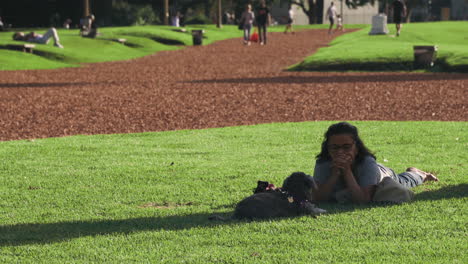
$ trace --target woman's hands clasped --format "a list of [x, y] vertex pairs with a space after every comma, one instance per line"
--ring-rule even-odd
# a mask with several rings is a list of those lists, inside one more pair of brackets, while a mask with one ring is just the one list
[[346, 153], [342, 153], [335, 155], [332, 159], [332, 169], [342, 177], [347, 173], [348, 173], [352, 171], [352, 165], [354, 161], [354, 159], [353, 155]]

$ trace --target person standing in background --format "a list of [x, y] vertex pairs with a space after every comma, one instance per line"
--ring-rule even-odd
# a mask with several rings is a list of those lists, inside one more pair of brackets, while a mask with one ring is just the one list
[[243, 26], [244, 38], [244, 45], [249, 45], [251, 44], [250, 39], [250, 34], [253, 24], [255, 17], [254, 13], [252, 11], [252, 7], [249, 3], [246, 7], [245, 11], [243, 12], [240, 20]]
[[334, 4], [334, 2], [331, 2], [330, 6], [327, 11], [327, 17], [328, 17], [330, 22], [330, 26], [329, 29], [328, 34], [332, 34], [332, 30], [335, 23], [335, 20], [337, 12], [336, 8]]
[[267, 43], [267, 27], [270, 23], [270, 12], [266, 5], [264, 1], [262, 1], [260, 6], [257, 10], [256, 18], [258, 30], [259, 35], [260, 45], [266, 45]]
[[294, 33], [294, 31], [292, 27], [292, 26], [294, 19], [294, 12], [292, 8], [292, 5], [291, 5], [289, 10], [288, 13], [287, 23], [284, 33], [287, 33], [289, 31], [293, 33]]
[[393, 11], [393, 17], [396, 28], [396, 36], [399, 36], [401, 31], [402, 23], [403, 18], [406, 17], [406, 6], [403, 0], [394, 0], [391, 6], [391, 8]]
[[176, 27], [180, 27], [180, 16], [181, 16], [179, 11], [178, 10], [175, 14], [175, 15], [172, 16], [171, 21], [172, 26]]

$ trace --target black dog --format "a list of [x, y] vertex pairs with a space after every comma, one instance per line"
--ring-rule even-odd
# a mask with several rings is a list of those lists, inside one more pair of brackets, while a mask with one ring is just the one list
[[237, 204], [233, 217], [235, 219], [258, 219], [280, 217], [288, 217], [309, 214], [314, 216], [326, 212], [325, 210], [316, 207], [311, 201], [313, 201], [313, 193], [317, 188], [316, 184], [312, 177], [302, 172], [295, 172], [285, 179], [282, 188], [275, 188], [267, 182], [259, 181], [253, 195], [246, 198]]

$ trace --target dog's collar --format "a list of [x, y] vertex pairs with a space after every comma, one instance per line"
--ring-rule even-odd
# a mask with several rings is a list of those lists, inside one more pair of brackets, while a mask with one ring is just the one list
[[257, 187], [254, 191], [254, 193], [263, 192], [279, 192], [284, 195], [287, 199], [289, 203], [293, 203], [299, 206], [300, 207], [304, 207], [305, 205], [306, 204], [311, 202], [306, 199], [304, 200], [299, 200], [282, 188], [277, 187], [273, 184], [266, 181], [259, 181]]
[[310, 201], [306, 199], [304, 200], [298, 200], [293, 196], [289, 194], [285, 191], [286, 194], [288, 194], [287, 198], [289, 203], [294, 203], [301, 207], [302, 207], [306, 206], [304, 205], [311, 202]]

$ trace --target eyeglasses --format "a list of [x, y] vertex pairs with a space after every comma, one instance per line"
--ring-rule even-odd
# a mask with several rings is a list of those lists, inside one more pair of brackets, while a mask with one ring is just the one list
[[337, 145], [333, 144], [329, 145], [328, 146], [330, 152], [336, 152], [340, 150], [341, 149], [346, 152], [350, 151], [353, 148], [354, 144], [353, 142], [353, 144], [349, 144]]

